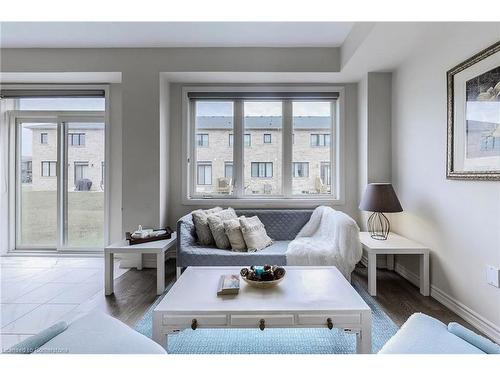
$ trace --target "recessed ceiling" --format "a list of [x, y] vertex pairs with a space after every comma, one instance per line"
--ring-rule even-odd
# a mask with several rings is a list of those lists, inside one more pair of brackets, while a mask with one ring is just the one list
[[123, 47], [337, 47], [341, 45], [354, 25], [349, 22], [2, 22], [0, 26], [0, 42], [2, 48], [100, 48]]

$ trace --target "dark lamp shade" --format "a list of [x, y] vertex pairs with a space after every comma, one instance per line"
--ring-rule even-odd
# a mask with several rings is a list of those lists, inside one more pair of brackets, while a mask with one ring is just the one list
[[360, 204], [359, 209], [364, 211], [388, 213], [398, 212], [402, 212], [403, 209], [399, 201], [391, 184], [387, 183], [373, 183], [367, 185], [366, 189]]

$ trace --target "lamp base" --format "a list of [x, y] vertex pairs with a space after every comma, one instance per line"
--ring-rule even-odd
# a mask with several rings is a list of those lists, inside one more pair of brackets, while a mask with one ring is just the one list
[[382, 240], [386, 240], [390, 231], [390, 223], [387, 217], [383, 213], [379, 212], [373, 212], [368, 219], [367, 224], [369, 233], [373, 239]]

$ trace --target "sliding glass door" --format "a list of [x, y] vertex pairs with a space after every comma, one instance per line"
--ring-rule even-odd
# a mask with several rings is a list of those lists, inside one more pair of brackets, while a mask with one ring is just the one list
[[48, 113], [40, 117], [16, 117], [17, 140], [16, 236], [16, 249], [92, 250], [104, 247], [105, 237], [105, 126], [104, 116], [86, 114], [75, 116], [56, 114], [52, 118]]

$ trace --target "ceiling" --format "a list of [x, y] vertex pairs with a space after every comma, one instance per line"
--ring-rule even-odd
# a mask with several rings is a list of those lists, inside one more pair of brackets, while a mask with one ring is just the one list
[[342, 44], [353, 26], [351, 22], [1, 22], [0, 27], [0, 44], [2, 48], [99, 48], [122, 47], [337, 47]]

